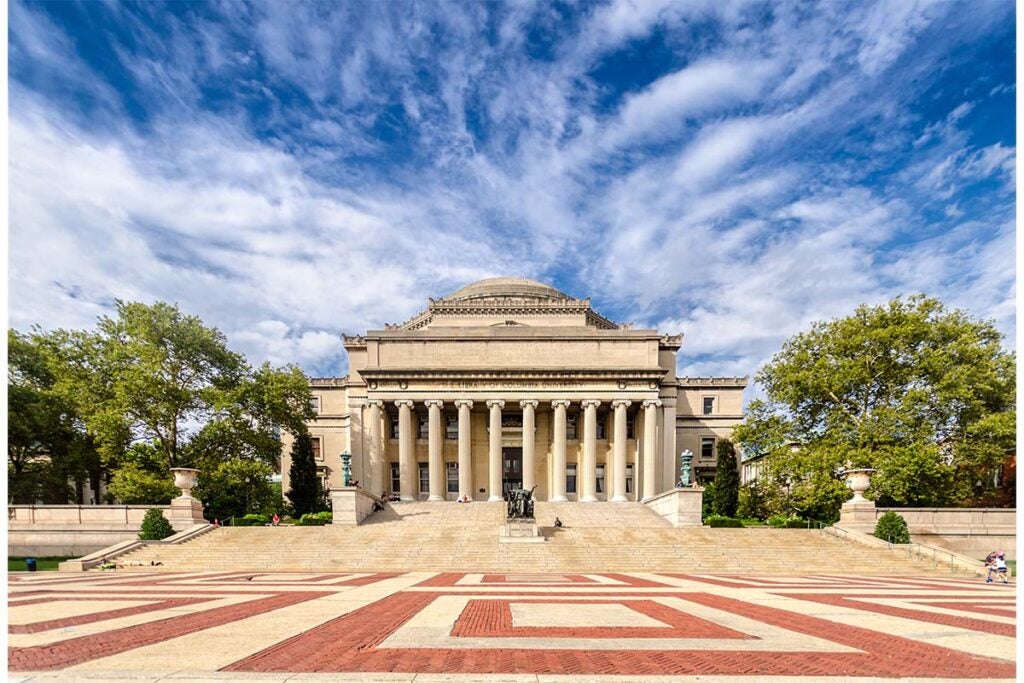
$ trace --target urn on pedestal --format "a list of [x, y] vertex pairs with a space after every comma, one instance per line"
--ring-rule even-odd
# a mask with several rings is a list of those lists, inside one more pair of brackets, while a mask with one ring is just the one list
[[191, 491], [194, 486], [198, 474], [200, 470], [192, 468], [171, 468], [175, 481], [175, 486], [181, 490], [181, 498], [192, 498]]

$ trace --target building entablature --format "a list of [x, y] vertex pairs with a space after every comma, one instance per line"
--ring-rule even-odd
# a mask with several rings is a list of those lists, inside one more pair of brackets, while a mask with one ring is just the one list
[[700, 388], [711, 388], [730, 387], [745, 388], [748, 384], [749, 376], [742, 377], [681, 377], [677, 378], [678, 387], [687, 389]]

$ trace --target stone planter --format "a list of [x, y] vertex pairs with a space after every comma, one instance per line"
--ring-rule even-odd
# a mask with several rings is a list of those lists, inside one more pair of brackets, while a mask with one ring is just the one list
[[854, 494], [853, 498], [849, 502], [855, 504], [870, 503], [862, 494], [870, 487], [871, 476], [878, 470], [868, 468], [846, 470], [845, 473], [846, 480]]
[[185, 498], [191, 498], [191, 491], [195, 484], [195, 482], [200, 470], [191, 468], [172, 468], [171, 471], [174, 475], [175, 485], [180, 489], [182, 493], [180, 497]]

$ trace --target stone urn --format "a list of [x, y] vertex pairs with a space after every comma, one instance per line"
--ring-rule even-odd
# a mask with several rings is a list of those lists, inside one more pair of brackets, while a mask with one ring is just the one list
[[854, 494], [853, 498], [847, 502], [855, 504], [871, 503], [862, 495], [870, 486], [871, 476], [878, 470], [869, 468], [860, 468], [858, 469], [849, 469], [844, 472], [845, 478]]
[[191, 468], [172, 468], [171, 471], [174, 474], [175, 484], [181, 491], [181, 498], [191, 498], [191, 491], [195, 484], [195, 482], [200, 470]]

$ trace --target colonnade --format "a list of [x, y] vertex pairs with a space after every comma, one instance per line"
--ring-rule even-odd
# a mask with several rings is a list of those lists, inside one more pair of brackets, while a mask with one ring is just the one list
[[[597, 438], [597, 410], [602, 401], [595, 399], [580, 401], [583, 418], [582, 457], [578, 472], [578, 499], [582, 502], [596, 502]], [[402, 399], [393, 401], [398, 410], [400, 499], [417, 500], [418, 486], [413, 427], [413, 399]], [[446, 482], [442, 452], [444, 437], [442, 415], [444, 403], [441, 399], [427, 399], [422, 402], [428, 409], [428, 442], [429, 501], [445, 501]], [[613, 413], [613, 447], [611, 459], [610, 502], [626, 501], [627, 461], [627, 409], [633, 404], [630, 400], [616, 399], [609, 402]], [[553, 485], [548, 499], [555, 502], [566, 501], [567, 410], [572, 402], [568, 399], [550, 400], [554, 419], [552, 453]], [[640, 402], [644, 413], [642, 478], [639, 491], [644, 500], [657, 494], [656, 459], [660, 450], [657, 443], [658, 410], [663, 403], [657, 399], [647, 399]], [[500, 399], [489, 399], [484, 402], [489, 411], [488, 476], [488, 501], [502, 500], [503, 459], [502, 454], [502, 413], [507, 401]], [[471, 444], [471, 412], [474, 400], [460, 399], [452, 402], [458, 411], [458, 495], [473, 498]], [[530, 490], [536, 483], [535, 412], [541, 402], [532, 398], [518, 401], [522, 414], [522, 447], [523, 487]], [[384, 400], [372, 399], [368, 402], [371, 444], [382, 444], [380, 429]], [[671, 420], [666, 424], [674, 425], [674, 405]]]

